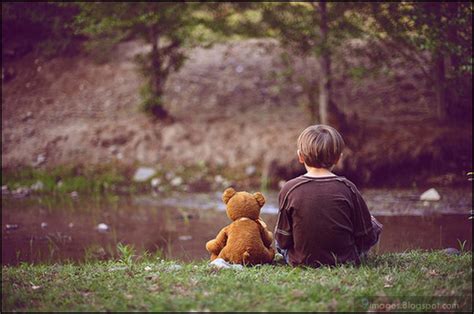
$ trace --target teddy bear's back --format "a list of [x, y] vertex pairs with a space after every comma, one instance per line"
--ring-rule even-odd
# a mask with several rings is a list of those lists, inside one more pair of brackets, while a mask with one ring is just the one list
[[[267, 249], [264, 245], [262, 240], [258, 223], [253, 220], [244, 218], [236, 221], [229, 225], [227, 242], [222, 254], [226, 256], [228, 260], [234, 263], [239, 263], [241, 264], [245, 262], [252, 264], [256, 264], [261, 263], [266, 257], [266, 251]], [[244, 255], [247, 255], [246, 260], [244, 262]]]

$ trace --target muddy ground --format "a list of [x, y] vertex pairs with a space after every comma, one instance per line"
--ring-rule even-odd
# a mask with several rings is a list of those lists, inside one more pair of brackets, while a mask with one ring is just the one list
[[[307, 126], [314, 123], [307, 111], [308, 93], [317, 84], [318, 66], [313, 58], [301, 59], [290, 54], [290, 63], [284, 61], [285, 51], [275, 40], [260, 39], [217, 44], [209, 48], [195, 48], [188, 51], [189, 58], [180, 71], [170, 76], [165, 91], [166, 107], [176, 120], [171, 124], [154, 120], [137, 109], [140, 99], [139, 90], [143, 82], [133, 57], [149, 48], [137, 41], [121, 43], [108, 63], [98, 64], [90, 57], [83, 55], [45, 60], [29, 54], [17, 59], [4, 61], [4, 66], [14, 70], [14, 77], [2, 83], [2, 169], [26, 166], [51, 167], [61, 164], [120, 162], [129, 165], [183, 164], [190, 165], [203, 163], [233, 167], [255, 166], [277, 180], [290, 178], [302, 170], [295, 162], [295, 144], [298, 134]], [[472, 123], [438, 123], [435, 117], [433, 88], [423, 75], [420, 66], [404, 61], [391, 50], [376, 58], [384, 58], [387, 64], [376, 71], [360, 71], [371, 67], [375, 57], [355, 55], [352, 42], [335, 54], [334, 76], [334, 101], [346, 116], [347, 122], [341, 130], [348, 146], [338, 171], [361, 185], [438, 185], [467, 184], [465, 173], [472, 170]]]

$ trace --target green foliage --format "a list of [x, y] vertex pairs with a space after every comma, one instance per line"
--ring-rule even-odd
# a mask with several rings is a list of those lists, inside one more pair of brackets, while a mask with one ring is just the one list
[[56, 194], [69, 193], [74, 191], [79, 192], [95, 194], [113, 190], [119, 186], [128, 184], [125, 176], [123, 170], [118, 168], [113, 165], [106, 165], [102, 166], [85, 168], [80, 166], [61, 166], [54, 168], [45, 170], [28, 167], [20, 169], [2, 169], [2, 184], [7, 185], [10, 191], [20, 187], [29, 187], [39, 181], [43, 183], [44, 186], [42, 190], [37, 192], [43, 192]]
[[133, 246], [125, 245], [121, 243], [117, 243], [117, 250], [119, 253], [119, 262], [123, 264], [130, 270], [132, 270], [134, 262], [135, 250]]
[[30, 49], [46, 57], [52, 57], [62, 54], [77, 52], [76, 38], [71, 25], [74, 17], [77, 13], [77, 8], [72, 4], [48, 2], [2, 2], [2, 49], [9, 49], [18, 50]]
[[471, 117], [472, 109], [472, 2], [421, 2], [409, 3], [405, 2], [379, 3], [374, 2], [361, 7], [359, 14], [366, 17], [364, 28], [367, 36], [381, 40], [400, 53], [409, 60], [421, 60], [424, 66], [431, 63], [434, 69], [441, 66], [443, 69], [440, 74], [435, 71], [425, 71], [426, 77], [436, 88], [446, 90], [445, 98], [438, 101], [447, 102], [444, 106], [448, 107], [447, 115], [466, 119]]
[[[79, 3], [80, 13], [76, 16], [75, 25], [77, 32], [89, 36], [93, 42], [100, 43], [105, 40], [110, 50], [114, 43], [127, 38], [139, 38], [151, 46], [151, 51], [136, 58], [141, 70], [147, 82], [143, 90], [143, 98], [142, 108], [146, 111], [152, 113], [159, 118], [163, 118], [167, 116], [162, 100], [163, 91], [166, 80], [170, 73], [179, 69], [184, 62], [185, 58], [182, 48], [191, 38], [202, 17], [193, 15], [193, 12], [199, 8], [199, 4], [191, 3], [136, 2], [132, 3]], [[94, 44], [90, 46], [101, 47]]]

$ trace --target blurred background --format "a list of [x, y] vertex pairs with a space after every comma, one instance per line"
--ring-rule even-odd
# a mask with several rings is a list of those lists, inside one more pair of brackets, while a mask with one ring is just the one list
[[229, 185], [241, 190], [262, 191], [268, 198], [262, 214], [272, 228], [276, 220], [278, 188], [287, 180], [305, 172], [296, 159], [296, 138], [309, 125], [323, 123], [336, 127], [344, 137], [347, 146], [335, 172], [355, 182], [362, 191], [373, 213], [387, 224], [386, 235], [377, 251], [393, 251], [455, 247], [460, 250], [472, 248], [472, 193], [469, 173], [472, 169], [472, 2], [375, 3], [329, 2], [251, 3], [16, 3], [2, 3], [2, 263], [114, 257], [116, 243], [126, 243], [155, 254], [186, 259], [207, 258], [204, 246], [228, 222], [219, 194]]

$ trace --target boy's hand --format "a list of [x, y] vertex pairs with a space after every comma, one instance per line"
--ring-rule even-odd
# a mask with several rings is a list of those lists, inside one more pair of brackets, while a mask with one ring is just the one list
[[257, 220], [258, 224], [259, 222], [261, 226], [266, 229], [267, 227], [266, 223], [259, 217], [259, 219]]

